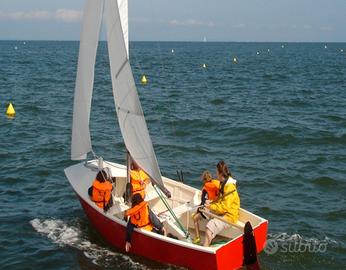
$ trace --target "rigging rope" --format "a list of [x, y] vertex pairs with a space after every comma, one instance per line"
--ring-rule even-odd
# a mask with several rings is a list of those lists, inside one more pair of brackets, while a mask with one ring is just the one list
[[181, 223], [178, 218], [175, 214], [172, 208], [171, 208], [166, 200], [159, 189], [154, 185], [153, 186], [155, 190], [159, 196], [161, 200], [164, 204], [174, 219], [177, 223], [180, 229], [182, 230], [185, 235], [186, 239], [189, 239], [190, 237], [190, 235], [188, 231]]

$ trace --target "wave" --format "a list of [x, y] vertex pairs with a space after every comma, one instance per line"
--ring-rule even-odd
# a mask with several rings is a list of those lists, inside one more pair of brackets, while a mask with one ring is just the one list
[[290, 78], [285, 74], [279, 73], [270, 73], [266, 72], [262, 77], [263, 79], [267, 80], [280, 82], [286, 80]]
[[297, 137], [292, 134], [293, 133], [288, 133], [286, 128], [266, 129], [261, 128], [245, 127], [240, 127], [237, 132], [244, 135], [244, 137], [240, 139], [245, 142], [250, 143], [261, 145], [265, 144], [272, 145], [287, 145], [292, 144], [298, 141]]
[[323, 177], [314, 178], [316, 179], [312, 180], [312, 183], [319, 186], [329, 187], [330, 186], [337, 186], [338, 184], [338, 183], [335, 179], [325, 176], [321, 176]]
[[335, 254], [344, 254], [345, 250], [342, 240], [336, 241], [326, 236], [307, 237], [299, 234], [291, 234], [284, 232], [279, 233], [274, 233], [268, 234], [268, 237], [264, 251], [268, 255], [274, 255], [276, 263], [275, 263], [278, 269], [282, 268], [282, 265], [288, 266], [289, 269], [313, 269], [319, 266], [319, 269], [340, 269], [340, 265], [343, 265], [343, 256], [335, 256]]
[[307, 244], [316, 244], [314, 245], [322, 244], [327, 244], [336, 245], [340, 244], [336, 241], [326, 236], [325, 235], [323, 239], [319, 239], [314, 237], [306, 237], [302, 236], [299, 234], [289, 234], [285, 232], [281, 232], [283, 233], [269, 233], [268, 236], [268, 240], [275, 240], [279, 245], [283, 243], [292, 242], [299, 242]]
[[[144, 265], [140, 263], [134, 261], [128, 256], [124, 254], [114, 252], [106, 248], [93, 243], [88, 240], [88, 239], [83, 233], [81, 229], [77, 224], [77, 226], [68, 224], [64, 221], [59, 219], [41, 219], [36, 218], [30, 221], [30, 223], [35, 230], [39, 233], [45, 236], [60, 246], [69, 246], [75, 248], [79, 250], [96, 265], [100, 265], [102, 260], [102, 266], [110, 267], [113, 259], [117, 259], [117, 265], [121, 268], [127, 268], [131, 265], [131, 269], [149, 269]], [[121, 262], [120, 265], [118, 259], [120, 259]], [[112, 261], [108, 259], [112, 257]]]
[[333, 115], [327, 115], [323, 116], [324, 118], [332, 121], [336, 123], [341, 124], [345, 126], [346, 124], [346, 118], [342, 117], [343, 116]]
[[326, 133], [328, 134], [321, 135], [318, 137], [308, 138], [304, 140], [305, 142], [306, 143], [318, 145], [329, 144], [345, 144], [346, 142], [346, 133], [344, 134], [338, 135], [331, 133]]
[[224, 104], [227, 102], [225, 100], [220, 98], [217, 98], [212, 100], [209, 102], [213, 105], [219, 105]]
[[346, 209], [337, 209], [339, 210], [335, 210], [327, 213], [328, 220], [345, 220], [346, 214]]

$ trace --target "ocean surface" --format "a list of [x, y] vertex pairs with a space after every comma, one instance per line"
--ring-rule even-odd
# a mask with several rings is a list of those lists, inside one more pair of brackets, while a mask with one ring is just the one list
[[[242, 207], [269, 220], [268, 248], [259, 256], [262, 269], [346, 269], [346, 43], [215, 43], [131, 42], [130, 47], [130, 58], [140, 97], [156, 153], [163, 175], [176, 179], [176, 170], [183, 170], [186, 182], [196, 187], [201, 187], [200, 173], [207, 169], [214, 173], [216, 163], [221, 159], [225, 160], [238, 181]], [[70, 160], [70, 146], [73, 98], [79, 42], [0, 41], [0, 269], [180, 269], [123, 253], [108, 245], [89, 224], [62, 170], [75, 162]], [[98, 54], [90, 124], [94, 151], [108, 160], [124, 163], [124, 145], [120, 134], [114, 109], [106, 44], [101, 41]], [[12, 101], [18, 114], [13, 118], [5, 117], [6, 105]], [[149, 84], [145, 86], [139, 84], [142, 73], [148, 77]]]

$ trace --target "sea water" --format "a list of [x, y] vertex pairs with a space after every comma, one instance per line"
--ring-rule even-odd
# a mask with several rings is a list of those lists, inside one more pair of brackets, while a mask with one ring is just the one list
[[[176, 179], [176, 171], [182, 169], [186, 183], [201, 188], [200, 174], [206, 169], [215, 174], [215, 165], [222, 159], [226, 161], [238, 183], [242, 207], [269, 220], [268, 245], [259, 257], [262, 269], [340, 269], [346, 266], [346, 165], [346, 53], [346, 43], [323, 44], [319, 43], [215, 43], [131, 42], [130, 47], [130, 59], [150, 134], [163, 175]], [[73, 163], [70, 158], [72, 110], [79, 42], [0, 41], [0, 147], [0, 266], [5, 269], [177, 269], [142, 258], [125, 254], [107, 244], [90, 225], [62, 170]], [[106, 44], [101, 41], [98, 52], [90, 125], [94, 152], [108, 160], [124, 163], [124, 146], [115, 114]], [[7, 102], [13, 102], [17, 113], [13, 119], [5, 116]], [[140, 85], [141, 75], [147, 75], [148, 85]]]

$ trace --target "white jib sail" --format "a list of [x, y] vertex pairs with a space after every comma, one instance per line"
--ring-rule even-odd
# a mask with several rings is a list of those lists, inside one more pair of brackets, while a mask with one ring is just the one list
[[139, 165], [152, 179], [155, 184], [157, 184], [167, 195], [167, 191], [163, 184], [160, 171], [149, 134], [141, 106], [128, 57], [120, 20], [119, 10], [117, 5], [117, 1], [109, 0], [105, 0], [105, 13], [107, 30], [108, 48], [110, 61], [113, 92], [114, 98], [119, 124], [125, 144], [132, 157]]
[[80, 43], [78, 65], [74, 100], [72, 134], [71, 153], [71, 159], [76, 160], [85, 159], [87, 153], [92, 150], [89, 126], [90, 112], [94, 78], [94, 70], [100, 30], [102, 20], [103, 6], [104, 0], [87, 0], [83, 14], [83, 19]]
[[[75, 92], [73, 119], [71, 155], [71, 159], [76, 160], [85, 159], [87, 153], [92, 150], [90, 135], [89, 125], [91, 102], [94, 78], [94, 71], [96, 55], [102, 18], [104, 0], [88, 0], [85, 6], [83, 14], [83, 20], [80, 44], [79, 56]], [[118, 0], [120, 11], [123, 30], [127, 53], [129, 52], [128, 33], [128, 0]]]

